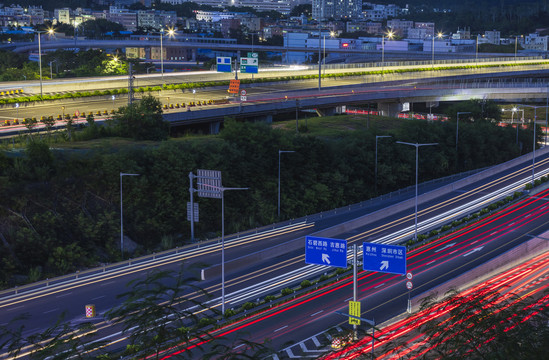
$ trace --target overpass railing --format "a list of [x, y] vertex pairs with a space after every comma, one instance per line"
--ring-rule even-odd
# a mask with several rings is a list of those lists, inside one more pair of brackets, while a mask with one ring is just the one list
[[[355, 63], [349, 64], [345, 63], [339, 64], [322, 64], [322, 68], [328, 70], [350, 69], [363, 68], [389, 67], [414, 66], [429, 66], [434, 65], [432, 60], [416, 60], [414, 61], [393, 61], [377, 62]], [[435, 66], [454, 64], [476, 63], [483, 64], [498, 62], [508, 62], [528, 60], [540, 60], [545, 59], [541, 56], [521, 56], [517, 58], [513, 56], [511, 57], [478, 58], [478, 59], [473, 58], [459, 59], [440, 59], [434, 61]], [[310, 65], [310, 69], [318, 69], [318, 65]]]

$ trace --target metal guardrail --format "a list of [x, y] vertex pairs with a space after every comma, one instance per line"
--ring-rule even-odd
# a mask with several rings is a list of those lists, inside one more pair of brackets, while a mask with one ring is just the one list
[[[54, 285], [57, 285], [95, 275], [106, 273], [110, 271], [121, 269], [125, 267], [130, 267], [139, 265], [153, 261], [168, 258], [190, 250], [197, 249], [221, 242], [221, 237], [210, 239], [179, 247], [126, 260], [110, 264], [104, 264], [98, 267], [77, 272], [49, 279], [42, 280], [37, 282], [8, 289], [0, 290], [0, 299], [8, 295], [15, 295], [25, 291], [40, 289]], [[241, 238], [281, 228], [303, 222], [303, 220], [296, 220], [293, 219], [279, 223], [267, 225], [225, 236], [225, 241], [237, 240]]]
[[[10, 295], [16, 295], [23, 291], [27, 291], [34, 290], [88, 277], [127, 267], [135, 266], [149, 262], [170, 257], [186, 251], [221, 242], [221, 237], [209, 239], [196, 243], [174, 248], [164, 251], [126, 260], [111, 264], [104, 264], [99, 267], [88, 269], [74, 273], [8, 289], [0, 290], [0, 298]], [[228, 241], [299, 223], [310, 223], [325, 218], [360, 209], [374, 204], [380, 202], [400, 196], [408, 192], [415, 192], [415, 185], [405, 188], [358, 203], [314, 214], [306, 215], [302, 217], [251, 229], [226, 236], [224, 240]], [[471, 171], [462, 173], [424, 182], [419, 185], [419, 189], [429, 187], [439, 183], [450, 182], [479, 172], [485, 169], [478, 169]]]

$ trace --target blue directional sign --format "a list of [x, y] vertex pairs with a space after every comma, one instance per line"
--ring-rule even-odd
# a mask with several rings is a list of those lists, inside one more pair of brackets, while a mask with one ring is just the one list
[[307, 264], [326, 265], [336, 267], [347, 268], [347, 240], [325, 238], [310, 236], [306, 236], [305, 253], [305, 261]]
[[404, 275], [406, 274], [406, 246], [400, 246], [363, 242], [363, 269], [369, 271], [392, 273]]
[[232, 72], [232, 68], [231, 65], [232, 61], [231, 57], [218, 57], [216, 58], [217, 62], [217, 72]]

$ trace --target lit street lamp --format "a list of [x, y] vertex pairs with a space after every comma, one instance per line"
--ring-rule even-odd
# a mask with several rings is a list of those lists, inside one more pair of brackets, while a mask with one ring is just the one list
[[50, 29], [43, 31], [34, 30], [34, 32], [38, 34], [38, 41], [39, 61], [39, 66], [40, 86], [40, 96], [42, 99], [43, 95], [43, 84], [42, 73], [41, 46], [41, 35], [42, 33], [46, 33], [50, 35], [54, 35], [54, 31], [51, 27]]
[[[511, 119], [511, 124], [513, 124], [513, 118], [515, 113], [519, 111], [522, 112], [522, 117], [521, 119], [523, 123], [524, 119], [524, 109], [518, 109], [515, 107], [509, 110], [503, 109], [502, 108], [502, 112], [509, 111], [511, 111], [512, 116]], [[516, 131], [516, 143], [518, 146], [518, 140], [519, 126], [520, 124], [518, 119], [517, 118]]]
[[[164, 75], [163, 77], [164, 71], [164, 63], [163, 44], [164, 29], [163, 27], [160, 31], [160, 49], [161, 69], [161, 73], [162, 85], [164, 85]], [[172, 29], [168, 29], [167, 33], [169, 37], [173, 37], [175, 35], [175, 31], [172, 27]]]
[[541, 106], [523, 105], [519, 105], [519, 107], [527, 107], [534, 108], [534, 118], [533, 125], [534, 129], [533, 136], [533, 147], [532, 168], [532, 186], [534, 186], [535, 178], [535, 160], [536, 140], [536, 128], [537, 122], [536, 124], [537, 116], [537, 108], [546, 108], [546, 112], [548, 110], [547, 106]]
[[120, 176], [120, 211], [121, 231], [121, 252], [123, 256], [124, 250], [124, 241], [123, 222], [123, 184], [122, 180], [123, 176], [138, 176], [141, 174], [126, 173], [122, 173], [121, 171]]
[[[435, 43], [435, 37], [433, 34], [432, 39], [432, 68], [434, 68], [434, 61]], [[436, 37], [440, 38], [438, 39], [442, 38], [443, 34], [442, 32], [439, 32]]]
[[[385, 63], [384, 58], [384, 52], [385, 48], [384, 43], [385, 45], [385, 35], [383, 35], [382, 38], [382, 76], [384, 72], [384, 67]], [[387, 34], [387, 38], [392, 39], [394, 35], [395, 34], [391, 31], [390, 30]]]
[[277, 215], [278, 213], [278, 218], [280, 218], [281, 197], [281, 154], [284, 153], [293, 153], [296, 151], [291, 151], [279, 150], [278, 153], [278, 210]]
[[417, 222], [418, 210], [417, 211], [418, 203], [418, 150], [420, 146], [427, 146], [438, 145], [438, 143], [426, 143], [422, 144], [414, 143], [409, 143], [405, 142], [397, 141], [397, 143], [406, 145], [413, 146], [416, 148], [416, 167], [415, 178], [416, 182], [415, 191], [415, 240], [419, 239], [418, 238], [418, 226]]
[[377, 182], [378, 164], [378, 139], [381, 138], [387, 138], [392, 136], [377, 136], [376, 134], [375, 149], [375, 191], [377, 195]]

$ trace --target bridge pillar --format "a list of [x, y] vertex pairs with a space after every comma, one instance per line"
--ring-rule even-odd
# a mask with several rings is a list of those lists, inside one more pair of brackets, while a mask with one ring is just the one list
[[221, 122], [217, 121], [218, 122], [210, 122], [210, 134], [215, 135], [219, 133], [220, 127]]
[[398, 113], [400, 113], [402, 107], [400, 103], [391, 103], [383, 102], [381, 103], [377, 103], [377, 107], [380, 114], [380, 115], [384, 116], [393, 117], [397, 117]]

